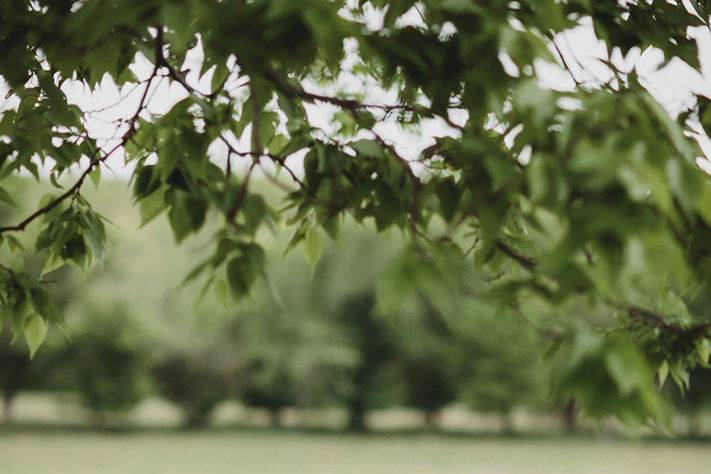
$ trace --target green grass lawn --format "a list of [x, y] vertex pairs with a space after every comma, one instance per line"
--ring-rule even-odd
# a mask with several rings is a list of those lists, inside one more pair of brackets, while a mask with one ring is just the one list
[[425, 435], [360, 436], [258, 431], [212, 431], [200, 433], [157, 432], [102, 434], [85, 432], [37, 431], [7, 432], [0, 434], [0, 473], [5, 474], [46, 474], [145, 473], [155, 474], [208, 473], [272, 473], [427, 474], [431, 473], [464, 474], [575, 474], [579, 473], [624, 474], [701, 474], [711, 472], [711, 445], [651, 442], [596, 441], [591, 439], [496, 439]]

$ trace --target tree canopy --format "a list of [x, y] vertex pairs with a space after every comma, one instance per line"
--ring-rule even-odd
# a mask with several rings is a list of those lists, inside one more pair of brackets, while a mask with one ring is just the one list
[[[656, 370], [662, 383], [669, 373], [681, 387], [689, 386], [689, 369], [708, 363], [711, 319], [707, 314], [711, 281], [711, 183], [696, 161], [703, 153], [698, 142], [711, 124], [710, 100], [699, 94], [685, 111], [673, 117], [650, 93], [634, 68], [613, 59], [653, 47], [665, 56], [660, 69], [674, 59], [701, 73], [698, 47], [690, 35], [692, 28], [709, 28], [709, 6], [704, 1], [476, 0], [220, 0], [54, 0], [1, 0], [0, 5], [0, 70], [5, 92], [0, 117], [0, 198], [7, 207], [17, 205], [2, 183], [18, 173], [48, 178], [56, 190], [42, 199], [31, 212], [0, 227], [3, 245], [0, 291], [3, 319], [9, 321], [14, 335], [24, 334], [33, 353], [42, 342], [49, 324], [61, 324], [61, 315], [48, 293], [51, 271], [67, 263], [86, 268], [105, 255], [106, 225], [82, 193], [89, 180], [100, 186], [101, 172], [114, 155], [133, 166], [132, 191], [144, 224], [165, 212], [179, 243], [214, 217], [222, 223], [213, 237], [214, 254], [189, 274], [238, 299], [246, 295], [266, 264], [259, 236], [280, 222], [293, 227], [292, 245], [303, 244], [308, 260], [318, 261], [325, 234], [335, 238], [345, 217], [373, 223], [381, 231], [396, 227], [409, 237], [410, 251], [400, 271], [391, 272], [380, 308], [397, 305], [398, 294], [444, 286], [537, 326], [567, 358], [559, 367], [561, 387], [573, 392], [592, 413], [614, 413], [639, 421], [662, 411], [651, 377]], [[93, 112], [67, 100], [67, 89], [78, 83], [94, 91], [108, 78], [120, 87], [135, 88], [136, 108], [116, 121], [115, 139], [99, 138], [86, 126]], [[574, 55], [559, 46], [567, 30], [587, 24], [606, 46], [609, 81], [577, 77]], [[447, 129], [417, 156], [407, 156], [383, 130], [393, 123], [416, 134], [434, 122]], [[568, 71], [575, 87], [558, 91], [540, 84], [540, 68], [546, 63]], [[185, 97], [161, 113], [149, 109], [159, 82], [172, 83]], [[275, 201], [249, 186], [258, 177], [271, 182], [281, 197]], [[330, 127], [317, 123], [313, 105], [324, 106], [332, 113]], [[198, 71], [188, 71], [185, 57], [196, 50], [202, 57]], [[33, 234], [34, 248], [23, 248], [16, 235], [25, 229]], [[457, 298], [439, 298], [442, 305], [456, 309]], [[533, 322], [526, 308], [540, 304]], [[581, 308], [560, 319], [561, 308]], [[144, 73], [135, 64], [151, 64]], [[465, 304], [458, 318], [467, 319]]]

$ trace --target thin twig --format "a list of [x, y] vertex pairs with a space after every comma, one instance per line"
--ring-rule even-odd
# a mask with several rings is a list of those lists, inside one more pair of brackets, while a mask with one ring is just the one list
[[277, 155], [265, 152], [257, 154], [253, 152], [246, 152], [238, 150], [222, 135], [218, 137], [228, 147], [228, 152], [238, 156], [245, 157], [259, 158], [264, 157], [276, 162], [285, 169], [290, 175], [292, 179], [302, 187], [303, 187], [303, 182], [293, 170], [285, 164], [287, 157]]
[[65, 200], [73, 196], [79, 192], [85, 180], [95, 168], [105, 161], [117, 151], [125, 146], [125, 145], [136, 132], [135, 126], [141, 113], [145, 107], [149, 89], [157, 74], [159, 68], [158, 59], [161, 55], [158, 52], [162, 50], [162, 30], [159, 29], [156, 38], [156, 62], [153, 70], [140, 99], [139, 104], [136, 111], [128, 121], [128, 128], [119, 143], [101, 156], [99, 149], [95, 150], [91, 158], [88, 166], [81, 174], [75, 183], [63, 193], [44, 206], [40, 208], [18, 223], [14, 225], [0, 227], [0, 234], [8, 232], [21, 231], [38, 218], [48, 213], [59, 205]]

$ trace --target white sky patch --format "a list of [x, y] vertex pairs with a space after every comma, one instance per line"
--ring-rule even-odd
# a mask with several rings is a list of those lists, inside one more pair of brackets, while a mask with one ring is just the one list
[[[664, 58], [659, 50], [648, 50], [643, 54], [635, 48], [624, 58], [618, 53], [612, 56], [612, 61], [624, 70], [636, 69], [643, 83], [653, 95], [671, 114], [675, 115], [694, 103], [694, 93], [711, 97], [711, 35], [706, 28], [690, 29], [690, 36], [696, 40], [699, 46], [702, 75], [675, 59], [661, 69], [657, 69]], [[86, 125], [90, 135], [98, 140], [104, 150], [118, 143], [127, 126], [125, 120], [135, 113], [146, 83], [124, 85], [120, 88], [106, 75], [94, 92], [77, 81], [65, 81], [62, 86], [69, 102], [88, 112]], [[572, 73], [578, 83], [591, 84], [613, 80], [612, 74], [602, 60], [608, 60], [608, 52], [604, 41], [596, 39], [590, 20], [577, 27], [556, 36], [556, 43], [565, 56]], [[433, 144], [436, 137], [456, 135], [456, 131], [440, 120], [424, 120], [416, 132], [405, 130], [393, 120], [387, 120], [376, 125], [376, 132], [393, 145], [399, 154], [409, 160], [418, 158], [422, 150]], [[345, 91], [366, 96], [368, 103], [392, 104], [397, 102], [396, 92], [384, 90], [373, 82], [364, 82], [362, 78], [345, 71], [339, 79], [339, 83], [330, 90], [326, 90], [313, 83], [304, 83], [306, 90], [326, 94]], [[189, 95], [180, 84], [162, 78], [152, 82], [148, 95], [150, 99], [142, 116], [159, 116], [169, 111], [175, 103]], [[576, 84], [568, 72], [553, 64], [539, 61], [535, 66], [539, 82], [544, 88], [572, 91]], [[189, 84], [199, 91], [210, 92], [211, 72], [199, 77], [203, 56], [199, 44], [189, 52], [181, 68]], [[336, 107], [324, 104], [305, 104], [309, 118], [315, 126], [331, 132], [335, 129], [331, 119]], [[122, 151], [111, 156], [105, 163], [118, 179], [128, 179], [133, 171], [133, 165], [125, 163]], [[150, 75], [154, 65], [139, 53], [131, 68], [140, 81], [145, 81]], [[235, 97], [245, 93], [244, 79], [235, 74], [226, 82], [226, 89]], [[227, 158], [227, 150], [224, 144], [216, 143], [209, 148], [210, 158], [221, 164]], [[416, 9], [412, 9], [398, 21], [402, 25], [417, 25], [422, 21]], [[382, 16], [373, 12], [367, 19], [367, 27], [375, 30], [382, 26]], [[450, 117], [453, 122], [461, 124], [466, 121], [466, 110], [453, 110]], [[290, 158], [289, 163], [298, 173], [302, 168], [303, 152]], [[245, 171], [249, 164], [247, 159], [233, 159], [233, 169], [237, 172]], [[245, 151], [249, 149], [249, 142], [231, 137], [230, 141], [237, 150]], [[10, 98], [0, 102], [0, 111], [17, 107], [17, 99]], [[698, 160], [701, 169], [711, 170], [711, 161], [703, 157]], [[701, 144], [705, 152], [711, 157], [711, 142], [702, 139]], [[351, 67], [356, 60], [354, 53], [349, 53], [343, 63]], [[353, 50], [354, 45], [346, 44], [347, 49]], [[420, 173], [420, 168], [415, 164], [415, 172]], [[249, 137], [248, 129], [242, 136]], [[106, 178], [112, 174], [104, 172]]]

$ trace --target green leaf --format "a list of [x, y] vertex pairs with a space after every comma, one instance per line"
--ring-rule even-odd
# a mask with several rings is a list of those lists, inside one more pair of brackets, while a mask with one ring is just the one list
[[45, 340], [48, 330], [47, 324], [37, 313], [32, 313], [25, 319], [24, 332], [29, 349], [31, 359]]
[[357, 152], [362, 155], [376, 158], [380, 158], [384, 157], [384, 152], [382, 147], [379, 142], [373, 140], [369, 140], [363, 139], [349, 144], [349, 146]]
[[4, 189], [0, 187], [0, 201], [1, 201], [12, 206], [16, 205], [14, 200], [13, 200], [11, 195]]
[[153, 193], [139, 202], [139, 206], [141, 221], [140, 227], [144, 226], [150, 222], [163, 212], [166, 208], [165, 195], [165, 190]]
[[248, 292], [254, 280], [254, 271], [251, 267], [249, 260], [243, 257], [235, 257], [227, 265], [226, 271], [227, 273], [227, 281], [234, 299], [238, 300], [244, 297]]
[[216, 93], [221, 89], [229, 75], [230, 71], [229, 70], [224, 63], [218, 63], [215, 67], [212, 77], [211, 82], [211, 89], [212, 93]]
[[89, 177], [91, 181], [97, 189], [100, 183], [101, 179], [101, 169], [100, 165], [96, 165], [91, 172], [90, 171]]
[[319, 231], [311, 227], [305, 233], [303, 245], [305, 257], [313, 272], [322, 255], [324, 246], [323, 236]]
[[136, 172], [133, 191], [137, 201], [145, 198], [160, 188], [160, 183], [159, 174], [155, 165], [148, 165], [142, 167]]
[[18, 251], [16, 250], [24, 251], [24, 247], [20, 241], [15, 237], [11, 235], [6, 235], [6, 240], [8, 244], [9, 249], [13, 252]]
[[198, 231], [204, 224], [207, 210], [207, 206], [205, 202], [191, 195], [181, 191], [178, 191], [173, 194], [172, 204], [169, 213], [170, 222], [177, 242], [181, 242], [188, 234]]
[[708, 366], [710, 354], [711, 352], [709, 340], [707, 338], [703, 338], [696, 341], [696, 350], [699, 360], [700, 364], [703, 366]]
[[664, 384], [669, 374], [669, 365], [667, 361], [665, 359], [659, 367], [657, 371], [659, 385], [661, 388]]

